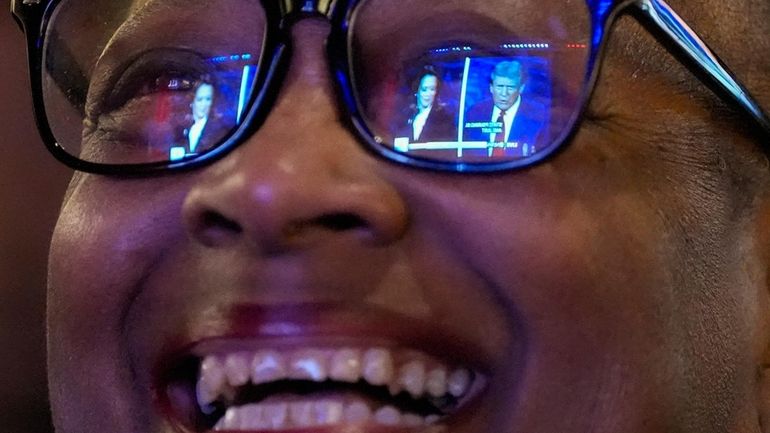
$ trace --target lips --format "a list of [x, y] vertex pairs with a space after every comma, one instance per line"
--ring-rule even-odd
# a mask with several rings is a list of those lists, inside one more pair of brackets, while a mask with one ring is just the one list
[[470, 345], [464, 344], [456, 337], [445, 335], [430, 324], [382, 313], [368, 314], [318, 306], [311, 308], [281, 309], [284, 314], [259, 307], [238, 308], [229, 318], [229, 332], [198, 339], [173, 356], [173, 361], [160, 363], [161, 402], [180, 429], [187, 432], [227, 431], [274, 432], [339, 431], [363, 431], [384, 429], [401, 432], [422, 431], [450, 424], [470, 407], [485, 387], [486, 375], [482, 360], [468, 358]]

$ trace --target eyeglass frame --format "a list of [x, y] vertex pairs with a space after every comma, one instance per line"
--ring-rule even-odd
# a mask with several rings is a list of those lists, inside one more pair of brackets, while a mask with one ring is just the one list
[[521, 159], [497, 163], [458, 163], [431, 161], [400, 153], [378, 142], [367, 126], [355, 93], [349, 45], [349, 32], [356, 6], [364, 0], [261, 0], [267, 19], [263, 49], [252, 88], [257, 90], [246, 114], [229, 138], [209, 151], [189, 159], [135, 164], [103, 164], [82, 160], [68, 153], [57, 141], [48, 122], [43, 99], [42, 72], [44, 41], [51, 15], [62, 0], [11, 0], [11, 12], [26, 36], [30, 79], [35, 119], [44, 144], [58, 160], [75, 170], [104, 175], [149, 175], [197, 168], [220, 159], [245, 141], [260, 128], [271, 111], [289, 66], [291, 47], [290, 30], [293, 23], [303, 18], [314, 17], [327, 18], [332, 24], [326, 41], [327, 57], [337, 92], [338, 105], [345, 108], [349, 116], [349, 126], [366, 144], [367, 150], [388, 160], [423, 169], [468, 173], [485, 173], [514, 170], [536, 165], [558, 154], [577, 131], [593, 94], [600, 71], [608, 35], [619, 16], [628, 13], [640, 22], [671, 54], [719, 97], [748, 116], [761, 135], [768, 138], [762, 142], [764, 148], [770, 147], [770, 119], [755, 99], [720, 59], [664, 0], [585, 0], [591, 19], [591, 41], [582, 91], [577, 107], [562, 135], [552, 142], [549, 150]]

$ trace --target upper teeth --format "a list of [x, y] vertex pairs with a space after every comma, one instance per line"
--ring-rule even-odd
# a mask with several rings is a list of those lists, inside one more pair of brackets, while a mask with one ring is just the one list
[[232, 396], [235, 388], [251, 382], [255, 385], [286, 379], [297, 379], [321, 382], [330, 379], [336, 381], [353, 383], [363, 379], [370, 384], [387, 386], [393, 395], [404, 390], [417, 399], [426, 394], [437, 398], [447, 394], [460, 398], [467, 392], [471, 384], [472, 374], [465, 368], [450, 368], [425, 354], [409, 350], [401, 350], [378, 347], [364, 349], [348, 347], [331, 349], [310, 348], [294, 350], [262, 350], [255, 352], [240, 352], [223, 355], [219, 354], [205, 356], [200, 367], [200, 373], [196, 386], [198, 404], [203, 408], [222, 397]]

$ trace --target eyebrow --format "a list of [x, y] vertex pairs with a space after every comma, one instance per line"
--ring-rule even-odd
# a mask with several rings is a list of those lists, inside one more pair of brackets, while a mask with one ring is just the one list
[[[89, 99], [98, 101], [102, 98], [88, 98], [92, 95], [100, 95], [106, 92], [114, 84], [108, 80], [114, 77], [102, 71], [110, 71], [120, 67], [120, 62], [116, 63], [110, 56], [119, 44], [127, 40], [132, 40], [134, 35], [138, 33], [141, 24], [155, 11], [154, 7], [171, 7], [182, 4], [181, 0], [131, 0], [125, 17], [112, 34], [98, 57], [83, 96], [84, 102], [84, 112], [87, 118], [90, 111], [99, 111], [98, 103], [89, 104]], [[202, 0], [190, 0], [186, 3], [199, 2]]]
[[[47, 43], [50, 47], [46, 50], [56, 55], [46, 56], [43, 69], [51, 79], [52, 83], [56, 86], [71, 106], [76, 108], [82, 116], [85, 111], [85, 107], [90, 81], [87, 70], [94, 67], [95, 62], [90, 65], [77, 50], [72, 48], [72, 43], [78, 41], [69, 41], [61, 36], [58, 27], [52, 27], [48, 29]], [[102, 9], [98, 20], [105, 23], [120, 19], [120, 7], [112, 9], [107, 9], [107, 13]], [[89, 37], [88, 41], [91, 46], [98, 46], [98, 42]], [[131, 4], [137, 0], [130, 0]], [[87, 28], [82, 32], [88, 32]]]
[[[650, 77], [654, 84], [680, 98], [687, 98], [706, 113], [702, 121], [713, 124], [720, 128], [742, 129], [747, 123], [748, 119], [721, 97], [686, 66], [677, 60], [674, 54], [670, 53], [664, 44], [657, 43], [653, 34], [631, 16], [620, 17], [616, 24], [617, 28], [613, 31], [609, 45], [614, 47], [606, 52], [603, 67], [622, 78]], [[614, 54], [610, 59], [608, 54]]]
[[648, 39], [655, 39], [654, 35], [649, 32], [631, 16], [621, 17], [616, 24], [611, 37], [615, 42], [622, 41], [617, 50], [612, 51], [613, 55], [618, 53], [620, 62], [607, 58], [610, 51], [605, 52], [605, 67], [622, 71], [628, 71], [628, 75], [658, 76], [666, 79], [667, 84], [671, 85], [676, 92], [693, 96], [712, 107], [722, 107], [718, 97], [682, 64], [662, 45], [658, 43], [648, 43]]

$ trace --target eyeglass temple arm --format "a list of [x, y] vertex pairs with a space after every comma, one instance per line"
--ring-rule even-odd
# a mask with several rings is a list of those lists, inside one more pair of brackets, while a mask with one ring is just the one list
[[737, 82], [733, 75], [721, 61], [697, 35], [671, 8], [664, 0], [637, 0], [636, 5], [639, 9], [665, 36], [670, 44], [678, 48], [681, 54], [688, 58], [691, 67], [695, 68], [697, 72], [715, 85], [720, 92], [722, 96], [726, 96], [748, 112], [762, 130], [770, 137], [770, 120], [766, 114], [744, 86]]

